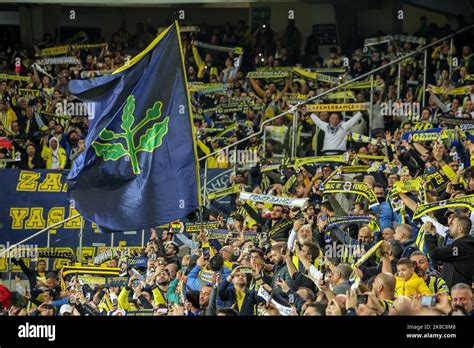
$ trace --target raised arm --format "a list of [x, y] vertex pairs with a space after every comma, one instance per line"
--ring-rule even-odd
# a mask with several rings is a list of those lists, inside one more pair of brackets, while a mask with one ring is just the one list
[[314, 113], [313, 112], [310, 116], [311, 119], [317, 127], [321, 129], [325, 129], [327, 127], [328, 123], [323, 121]]
[[347, 130], [349, 130], [351, 128], [359, 121], [363, 114], [359, 111], [353, 117], [347, 121], [343, 122], [343, 127]]
[[405, 193], [399, 193], [399, 196], [400, 198], [403, 202], [411, 211], [415, 212], [417, 208], [417, 203], [406, 195]]
[[265, 92], [259, 85], [256, 81], [255, 79], [249, 78], [249, 81], [252, 87], [255, 91], [255, 92], [259, 97], [264, 98], [265, 96]]

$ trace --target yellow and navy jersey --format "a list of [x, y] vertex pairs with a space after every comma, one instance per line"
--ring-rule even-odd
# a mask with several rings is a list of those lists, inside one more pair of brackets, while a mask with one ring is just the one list
[[440, 277], [435, 276], [431, 275], [428, 275], [428, 277], [425, 281], [426, 284], [430, 290], [433, 294], [440, 293], [449, 293], [449, 289], [445, 281]]
[[[426, 235], [424, 231], [420, 228], [417, 235], [415, 240], [415, 244], [422, 253], [425, 254], [429, 261], [431, 258], [427, 250], [427, 248], [425, 242], [425, 237]], [[443, 238], [442, 236], [438, 234], [437, 237], [438, 241], [438, 245], [442, 245]]]
[[390, 308], [394, 308], [394, 300], [384, 300], [386, 299], [382, 300], [382, 305], [384, 309], [383, 315], [388, 315], [389, 313]]

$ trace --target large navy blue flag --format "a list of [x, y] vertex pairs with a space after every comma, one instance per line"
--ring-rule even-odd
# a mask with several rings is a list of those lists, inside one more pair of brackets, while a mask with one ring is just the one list
[[68, 179], [68, 192], [70, 201], [85, 218], [94, 222], [105, 232], [136, 230], [160, 225], [184, 217], [200, 205], [197, 155], [186, 79], [179, 35], [179, 29], [175, 23], [157, 37], [145, 50], [135, 57], [125, 66], [117, 70], [113, 74], [89, 80], [74, 80], [69, 83], [71, 93], [88, 104], [88, 109], [94, 111], [86, 141], [86, 151], [76, 160]]

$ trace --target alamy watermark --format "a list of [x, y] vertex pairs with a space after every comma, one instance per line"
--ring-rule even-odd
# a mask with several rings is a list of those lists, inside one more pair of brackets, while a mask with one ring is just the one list
[[406, 102], [393, 102], [390, 100], [387, 102], [380, 103], [381, 111], [380, 111], [382, 116], [405, 116], [411, 118], [421, 115], [421, 106], [419, 102], [412, 102], [414, 103]]
[[38, 257], [38, 244], [21, 244], [12, 246], [9, 241], [5, 244], [0, 244], [0, 254], [2, 257], [19, 258], [33, 258], [33, 259]]
[[328, 258], [336, 258], [340, 259], [344, 258], [349, 259], [357, 259], [365, 254], [364, 246], [355, 244], [353, 245], [345, 245], [334, 243], [325, 245], [324, 251], [324, 255]]
[[258, 162], [259, 158], [257, 150], [231, 150], [227, 149], [220, 151], [216, 159], [217, 163], [228, 163], [249, 164], [253, 164]]
[[68, 115], [74, 117], [87, 117], [91, 120], [95, 118], [95, 103], [87, 102], [69, 102], [64, 100], [55, 104], [55, 114], [62, 115]]

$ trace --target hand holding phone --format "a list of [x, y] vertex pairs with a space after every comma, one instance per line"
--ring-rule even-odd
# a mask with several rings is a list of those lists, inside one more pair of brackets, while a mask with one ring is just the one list
[[424, 306], [429, 307], [433, 307], [435, 306], [437, 301], [436, 296], [422, 296], [421, 299], [421, 305]]
[[358, 294], [357, 297], [357, 303], [360, 304], [367, 304], [368, 299], [368, 295], [366, 294]]
[[205, 247], [201, 250], [203, 250], [204, 259], [207, 261], [209, 261], [210, 257], [210, 249], [209, 247]]

